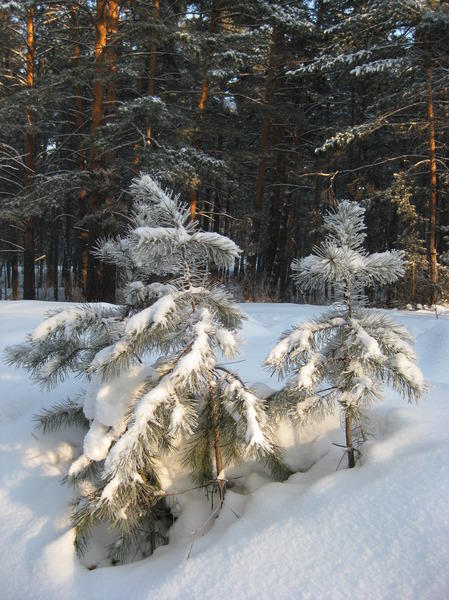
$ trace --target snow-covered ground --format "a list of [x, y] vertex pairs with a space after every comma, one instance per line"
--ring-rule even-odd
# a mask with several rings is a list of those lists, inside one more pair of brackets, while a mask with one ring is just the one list
[[[389, 391], [385, 403], [373, 408], [370, 429], [374, 436], [363, 446], [363, 459], [355, 470], [337, 469], [342, 450], [331, 443], [344, 441], [337, 418], [329, 419], [320, 428], [297, 433], [285, 425], [280, 433], [289, 463], [299, 471], [284, 483], [270, 483], [262, 473], [246, 474], [237, 487], [228, 493], [222, 513], [205, 535], [197, 535], [189, 561], [185, 558], [191, 543], [193, 530], [202, 524], [205, 515], [190, 503], [174, 528], [171, 545], [159, 549], [148, 559], [128, 565], [89, 570], [75, 558], [70, 527], [68, 503], [71, 492], [59, 482], [71, 461], [79, 452], [79, 435], [64, 431], [43, 438], [32, 431], [32, 415], [80, 388], [81, 382], [69, 381], [50, 393], [33, 386], [24, 373], [0, 365], [0, 594], [2, 600], [74, 599], [171, 598], [273, 598], [440, 599], [449, 599], [449, 315], [442, 315], [437, 320], [432, 312], [396, 312], [392, 314], [414, 334], [421, 368], [431, 387], [419, 406], [409, 406]], [[261, 367], [265, 355], [284, 329], [319, 312], [317, 307], [283, 304], [246, 304], [242, 306], [249, 316], [242, 334], [248, 343], [235, 367], [246, 381], [277, 385]], [[0, 349], [22, 340], [41, 320], [50, 303], [38, 302], [0, 302]]]

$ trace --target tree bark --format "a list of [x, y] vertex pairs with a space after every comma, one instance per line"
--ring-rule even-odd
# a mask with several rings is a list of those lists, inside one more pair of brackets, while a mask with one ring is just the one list
[[[109, 0], [108, 7], [107, 41], [106, 54], [106, 62], [108, 79], [106, 89], [105, 116], [105, 120], [110, 122], [114, 117], [117, 100], [117, 52], [116, 48], [119, 19], [119, 8], [117, 0]], [[101, 267], [101, 296], [102, 300], [113, 303], [115, 302], [116, 274], [116, 269], [115, 265], [103, 263]], [[115, 159], [115, 151], [106, 153], [105, 160], [105, 164], [111, 171], [111, 180], [114, 179], [113, 171], [113, 166]], [[113, 202], [113, 186], [107, 190], [105, 202], [106, 207], [111, 207]]]
[[119, 8], [117, 0], [109, 0], [108, 5], [107, 36], [107, 57], [108, 79], [106, 94], [106, 110], [107, 114], [113, 114], [115, 111], [115, 107], [117, 92], [116, 78], [117, 74], [117, 62], [116, 37], [118, 33], [119, 13]]
[[426, 56], [427, 107], [428, 129], [429, 165], [430, 186], [429, 205], [429, 253], [430, 271], [432, 287], [431, 298], [431, 304], [436, 304], [437, 300], [438, 280], [437, 247], [436, 249], [436, 223], [437, 201], [437, 173], [434, 118], [433, 97], [433, 85], [432, 80], [433, 72], [433, 68], [429, 50], [428, 36], [425, 33], [424, 40], [424, 44]]
[[11, 274], [12, 300], [20, 300], [19, 276], [19, 268], [18, 270], [19, 262], [18, 255], [14, 254], [12, 257], [11, 266], [12, 276]]
[[71, 248], [72, 250], [71, 241], [71, 219], [69, 213], [69, 201], [66, 204], [65, 230], [64, 237], [64, 245], [61, 277], [64, 288], [64, 301], [72, 301], [72, 255]]
[[[35, 219], [33, 215], [27, 219], [25, 223], [24, 242], [24, 266], [23, 299], [35, 299], [35, 267], [34, 263], [35, 253], [34, 237], [35, 233]], [[26, 77], [27, 90], [31, 91], [34, 87], [35, 63], [35, 37], [34, 14], [34, 7], [29, 7], [26, 12], [27, 46]], [[25, 159], [24, 182], [25, 186], [29, 186], [31, 176], [35, 171], [35, 140], [33, 128], [33, 113], [29, 104], [26, 110], [25, 143]]]
[[260, 150], [253, 208], [254, 212], [251, 251], [248, 261], [248, 273], [252, 290], [252, 296], [255, 300], [255, 282], [257, 274], [257, 269], [263, 207], [263, 202], [265, 178], [269, 153], [270, 141], [270, 135], [275, 78], [278, 65], [278, 56], [280, 43], [282, 38], [282, 34], [278, 27], [274, 27], [273, 38], [270, 53], [265, 91], [264, 106], [264, 114], [262, 118], [260, 145]]
[[346, 410], [345, 415], [345, 427], [346, 449], [348, 457], [348, 468], [353, 468], [355, 465], [355, 460], [354, 449], [352, 443], [351, 419], [351, 416]]
[[[210, 56], [210, 52], [208, 50], [204, 62], [204, 69], [199, 104], [198, 103], [199, 122], [201, 123], [204, 113], [209, 91], [209, 85], [208, 64]], [[209, 34], [215, 33], [216, 31], [220, 16], [220, 12], [217, 6], [216, 0], [212, 0], [211, 12], [209, 26]], [[190, 206], [190, 217], [193, 222], [195, 220], [198, 206], [198, 184], [195, 184], [191, 192], [189, 204]], [[201, 135], [199, 134], [197, 139], [194, 142], [195, 149], [199, 151], [202, 145]]]
[[[150, 55], [150, 71], [148, 83], [148, 93], [151, 97], [155, 95], [156, 85], [157, 59], [157, 40], [156, 33], [153, 31], [151, 38]], [[147, 146], [151, 146], [152, 124], [151, 120], [148, 124], [146, 132], [146, 142]], [[154, 0], [154, 15], [155, 19], [159, 19], [160, 4], [160, 0]]]
[[[97, 0], [96, 9], [95, 28], [96, 32], [94, 53], [95, 65], [93, 87], [92, 110], [91, 137], [91, 146], [90, 150], [91, 168], [95, 170], [101, 167], [100, 153], [95, 144], [98, 130], [102, 122], [104, 114], [104, 73], [105, 51], [107, 40], [107, 8], [108, 4], [107, 0]], [[95, 202], [96, 198], [92, 195], [91, 199]]]
[[[347, 406], [345, 408], [345, 428], [346, 450], [348, 457], [348, 468], [353, 468], [355, 465], [355, 457], [352, 436], [352, 418]], [[349, 280], [346, 280], [345, 286], [344, 299], [346, 305], [348, 309], [348, 319], [351, 319], [353, 315], [350, 284]], [[348, 373], [349, 365], [349, 357], [346, 352], [345, 359], [345, 369]]]
[[101, 153], [96, 145], [98, 130], [102, 123], [104, 115], [104, 97], [105, 93], [104, 76], [105, 51], [107, 40], [107, 10], [108, 4], [107, 0], [97, 0], [96, 8], [95, 27], [96, 32], [94, 54], [95, 64], [93, 86], [91, 134], [90, 157], [92, 179], [89, 197], [89, 205], [90, 221], [88, 235], [88, 257], [86, 291], [86, 299], [90, 301], [100, 299], [101, 293], [101, 275], [99, 262], [91, 252], [100, 234], [100, 229], [96, 214], [99, 208], [100, 202], [99, 192], [96, 180], [99, 172], [103, 166]]
[[276, 156], [276, 160], [274, 172], [271, 204], [270, 213], [270, 226], [267, 246], [265, 252], [265, 265], [264, 270], [269, 282], [269, 292], [272, 297], [276, 295], [277, 283], [277, 277], [273, 271], [273, 267], [275, 262], [277, 248], [279, 243], [281, 208], [281, 192], [285, 178], [285, 161], [283, 145], [285, 129], [283, 125], [278, 125], [274, 135], [277, 147]]
[[[84, 128], [84, 112], [81, 86], [78, 81], [75, 85], [75, 108], [76, 114], [75, 123], [77, 136], [76, 155], [77, 168], [80, 173], [85, 170], [85, 152], [82, 133]], [[88, 232], [86, 226], [81, 226], [79, 230], [78, 244], [79, 244], [77, 271], [77, 283], [81, 289], [83, 297], [86, 297], [88, 254]], [[78, 5], [72, 4], [70, 9], [71, 21], [71, 29], [73, 49], [73, 64], [75, 69], [79, 69], [79, 63], [80, 49], [78, 35]], [[87, 193], [85, 189], [81, 189], [78, 197], [79, 221], [82, 223], [87, 213]], [[70, 231], [70, 217], [66, 216], [66, 231]], [[71, 287], [66, 289], [66, 293], [71, 293]]]
[[290, 197], [285, 197], [281, 210], [280, 221], [278, 238], [278, 242], [275, 259], [273, 266], [270, 284], [273, 291], [277, 286], [278, 280], [280, 287], [279, 291], [280, 301], [286, 301], [286, 291], [288, 287], [289, 278], [288, 275], [290, 260], [287, 255], [287, 249], [289, 225], [291, 206], [291, 201]]
[[215, 381], [211, 380], [209, 385], [210, 401], [211, 412], [214, 440], [215, 459], [216, 467], [216, 476], [219, 490], [220, 504], [223, 504], [226, 486], [225, 480], [218, 478], [223, 470], [223, 462], [221, 446], [220, 435], [218, 420], [218, 411], [216, 395]]
[[53, 283], [53, 299], [58, 302], [59, 298], [59, 287], [58, 274], [59, 252], [59, 241], [58, 228], [55, 227], [52, 233], [52, 238], [53, 252], [51, 268], [52, 270], [52, 274], [51, 278]]

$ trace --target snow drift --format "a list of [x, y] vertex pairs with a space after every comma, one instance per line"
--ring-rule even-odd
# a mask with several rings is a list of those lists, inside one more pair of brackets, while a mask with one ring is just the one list
[[[202, 505], [188, 501], [188, 494], [179, 497], [185, 508], [172, 530], [170, 546], [159, 548], [151, 558], [129, 565], [88, 570], [88, 566], [101, 565], [100, 547], [82, 564], [75, 558], [68, 506], [71, 491], [59, 484], [70, 463], [81, 453], [79, 434], [63, 431], [41, 438], [32, 433], [32, 415], [62, 397], [76, 394], [78, 381], [68, 382], [49, 394], [32, 385], [24, 374], [0, 365], [0, 536], [2, 540], [0, 551], [1, 597], [6, 600], [39, 599], [155, 598], [303, 598], [424, 599], [441, 599], [449, 597], [449, 399], [449, 317], [430, 313], [395, 312], [394, 317], [415, 336], [419, 364], [431, 389], [419, 406], [407, 405], [390, 391], [384, 403], [373, 409], [370, 425], [372, 436], [363, 448], [363, 458], [356, 470], [337, 469], [342, 450], [331, 443], [342, 444], [343, 436], [337, 418], [329, 419], [317, 429], [310, 427], [299, 432], [284, 424], [280, 435], [289, 464], [298, 472], [285, 483], [271, 483], [262, 472], [247, 473], [227, 495], [221, 515], [204, 535], [198, 532], [189, 561], [185, 559], [192, 541], [192, 532], [200, 529], [207, 515]], [[241, 336], [249, 342], [246, 353], [234, 367], [246, 382], [258, 382], [259, 394], [264, 385], [277, 385], [260, 367], [269, 349], [290, 323], [299, 323], [320, 312], [318, 307], [290, 305], [251, 304], [241, 306], [249, 316]], [[50, 303], [28, 302], [0, 302], [1, 347], [19, 342], [40, 323]]]

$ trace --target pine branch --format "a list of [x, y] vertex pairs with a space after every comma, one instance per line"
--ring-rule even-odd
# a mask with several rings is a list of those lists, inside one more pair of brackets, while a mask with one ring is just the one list
[[87, 429], [89, 422], [84, 415], [82, 406], [80, 406], [79, 401], [75, 401], [68, 399], [54, 405], [49, 409], [44, 409], [32, 418], [35, 423], [37, 428], [41, 429], [44, 434], [53, 432], [65, 427], [66, 428], [73, 426], [79, 426]]

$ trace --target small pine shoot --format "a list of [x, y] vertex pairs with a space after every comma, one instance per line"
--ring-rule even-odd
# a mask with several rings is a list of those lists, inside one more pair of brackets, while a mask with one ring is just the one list
[[[219, 364], [220, 356], [234, 358], [238, 349], [238, 331], [244, 316], [223, 287], [213, 284], [208, 275], [210, 265], [227, 268], [233, 265], [240, 252], [234, 242], [222, 235], [200, 231], [196, 222], [191, 222], [188, 207], [147, 176], [141, 176], [132, 183], [131, 192], [135, 200], [131, 222], [124, 236], [99, 242], [97, 254], [104, 262], [116, 265], [121, 276], [122, 304], [115, 306], [103, 303], [72, 307], [54, 312], [34, 330], [25, 343], [8, 349], [9, 363], [26, 368], [34, 380], [51, 388], [71, 373], [87, 381], [85, 393], [77, 402], [68, 401], [40, 414], [36, 419], [44, 432], [73, 424], [86, 426], [82, 454], [70, 467], [66, 480], [81, 492], [74, 506], [75, 545], [79, 553], [84, 553], [93, 528], [105, 521], [117, 534], [111, 549], [111, 561], [122, 561], [139, 547], [143, 556], [167, 539], [167, 507], [159, 473], [165, 456], [176, 450], [181, 452], [194, 478], [200, 482], [213, 482], [222, 504], [226, 487], [226, 468], [247, 458], [260, 459], [280, 478], [288, 475], [276, 445], [273, 431], [266, 415], [264, 402], [255, 396], [237, 376]], [[155, 364], [149, 364], [149, 356], [159, 356]]]
[[324, 221], [327, 234], [323, 242], [314, 249], [314, 253], [292, 263], [293, 279], [302, 289], [311, 291], [320, 289], [325, 285], [333, 285], [339, 300], [319, 317], [295, 327], [285, 333], [280, 341], [270, 352], [265, 363], [276, 375], [289, 381], [276, 397], [280, 410], [286, 410], [301, 422], [323, 418], [337, 407], [341, 410], [345, 429], [348, 465], [351, 469], [355, 464], [354, 429], [359, 427], [368, 408], [382, 397], [383, 384], [390, 385], [410, 401], [419, 399], [425, 390], [425, 382], [417, 364], [417, 357], [411, 346], [413, 339], [407, 330], [386, 314], [366, 308], [365, 288], [369, 286], [393, 283], [404, 274], [403, 252], [396, 251], [368, 254], [363, 248], [365, 236], [364, 209], [356, 203], [345, 200], [340, 202], [336, 210], [327, 214]]

